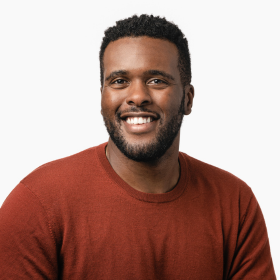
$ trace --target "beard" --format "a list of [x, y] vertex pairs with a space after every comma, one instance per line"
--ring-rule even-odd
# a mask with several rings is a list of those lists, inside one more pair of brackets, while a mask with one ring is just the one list
[[[124, 136], [121, 131], [121, 121], [122, 121], [120, 117], [121, 113], [116, 113], [116, 121], [115, 123], [111, 121], [107, 117], [103, 115], [104, 123], [109, 134], [111, 139], [120, 151], [127, 157], [132, 160], [139, 162], [145, 162], [154, 161], [160, 159], [172, 145], [181, 127], [184, 115], [185, 92], [183, 92], [183, 96], [178, 110], [165, 125], [162, 119], [159, 119], [159, 125], [158, 130], [154, 139], [150, 143], [140, 144], [131, 144], [127, 142]], [[149, 112], [147, 109], [143, 108], [132, 107], [129, 112]]]

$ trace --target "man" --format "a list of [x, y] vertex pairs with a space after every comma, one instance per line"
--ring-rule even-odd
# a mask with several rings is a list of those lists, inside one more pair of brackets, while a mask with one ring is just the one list
[[1, 209], [0, 222], [0, 244], [1, 276], [5, 279], [212, 279], [276, 279], [273, 267], [265, 223], [259, 206], [251, 190], [244, 182], [227, 172], [199, 161], [179, 151], [180, 128], [184, 116], [191, 113], [194, 95], [191, 79], [190, 59], [187, 41], [177, 26], [159, 17], [141, 15], [122, 20], [106, 31], [100, 50], [101, 90], [101, 112], [110, 137], [108, 142], [81, 152], [72, 156], [48, 163], [38, 168], [22, 180], [5, 201]]

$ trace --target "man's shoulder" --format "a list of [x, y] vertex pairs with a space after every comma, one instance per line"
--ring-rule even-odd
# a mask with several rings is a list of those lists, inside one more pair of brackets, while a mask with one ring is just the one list
[[98, 174], [100, 165], [96, 151], [98, 147], [102, 146], [103, 144], [99, 146], [92, 147], [69, 156], [46, 163], [40, 166], [34, 170], [23, 179], [20, 182], [31, 189], [34, 188], [40, 188], [45, 187], [57, 186], [59, 185], [61, 189], [65, 185], [69, 185], [78, 181], [82, 177], [86, 178], [90, 174], [92, 177], [96, 171]]
[[225, 170], [210, 164], [197, 159], [186, 154], [182, 153], [183, 156], [186, 162], [187, 167], [189, 172], [191, 182], [195, 185], [198, 185], [204, 188], [207, 192], [211, 191], [228, 194], [233, 193], [240, 194], [241, 191], [245, 196], [245, 192], [248, 196], [252, 196], [252, 191], [250, 187], [241, 179], [235, 175]]

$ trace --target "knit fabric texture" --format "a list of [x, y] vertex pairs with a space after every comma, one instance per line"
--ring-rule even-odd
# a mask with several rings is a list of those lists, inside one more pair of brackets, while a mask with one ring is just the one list
[[266, 226], [260, 207], [251, 189], [244, 182], [228, 172], [202, 162], [180, 152], [179, 159], [181, 170], [178, 184], [169, 192], [161, 194], [144, 193], [134, 189], [121, 179], [112, 168], [105, 155], [106, 142], [71, 156], [42, 165], [27, 176], [17, 185], [4, 202], [0, 210], [0, 279], [63, 279], [142, 280], [157, 279], [162, 280], [249, 279], [276, 280], [271, 256]]

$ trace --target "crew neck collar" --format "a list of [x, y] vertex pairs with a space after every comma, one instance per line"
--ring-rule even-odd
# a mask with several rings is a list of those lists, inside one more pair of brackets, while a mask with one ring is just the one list
[[179, 181], [176, 186], [170, 191], [166, 193], [158, 194], [147, 193], [139, 191], [135, 189], [125, 182], [114, 170], [110, 164], [107, 158], [105, 153], [105, 149], [108, 143], [108, 141], [96, 147], [97, 154], [100, 161], [105, 171], [108, 175], [118, 186], [122, 188], [131, 196], [139, 200], [152, 203], [158, 203], [169, 202], [174, 200], [180, 197], [183, 193], [186, 187], [189, 176], [188, 169], [183, 154], [179, 151], [180, 175]]

